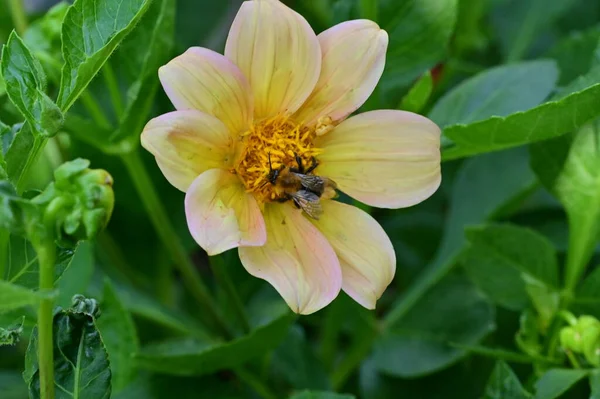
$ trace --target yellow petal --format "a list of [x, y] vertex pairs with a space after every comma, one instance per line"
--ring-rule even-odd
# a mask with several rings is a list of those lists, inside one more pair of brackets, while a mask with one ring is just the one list
[[264, 245], [266, 238], [265, 224], [259, 207], [254, 197], [245, 191], [245, 188], [238, 177], [223, 169], [213, 169], [205, 172], [195, 179], [186, 194], [185, 201], [186, 218], [190, 232], [197, 243], [210, 255], [215, 255], [239, 246], [259, 246]]
[[254, 112], [257, 119], [269, 118], [279, 113], [292, 113], [296, 111], [312, 91], [319, 76], [321, 65], [320, 47], [314, 31], [303, 17], [280, 2], [268, 0], [257, 0], [243, 3], [233, 23], [226, 42], [225, 55], [237, 65], [249, 80], [254, 98]]
[[318, 174], [333, 179], [341, 190], [356, 199], [366, 204], [382, 208], [399, 208], [411, 206], [425, 200], [437, 190], [441, 181], [440, 158], [440, 129], [427, 118], [410, 112], [389, 110], [380, 110], [365, 113], [352, 117], [343, 122], [332, 131], [316, 140], [316, 146], [322, 148], [324, 152], [319, 157], [321, 164], [317, 170]]
[[237, 66], [224, 56], [208, 49], [197, 47], [192, 47], [159, 69], [159, 77], [165, 91], [174, 105], [179, 110], [195, 109], [214, 116], [220, 120], [234, 133], [244, 132], [251, 124], [253, 111], [251, 93], [249, 83]]
[[385, 64], [385, 55], [388, 43], [388, 35], [374, 22], [367, 20], [355, 20], [341, 23], [323, 32], [318, 36], [322, 53], [322, 67], [319, 80], [312, 94], [300, 109], [294, 119], [310, 125], [316, 123], [320, 117], [329, 117], [335, 122], [343, 119], [360, 107], [372, 93], [382, 74]]
[[342, 282], [342, 276], [339, 261], [334, 251], [323, 235], [302, 215], [301, 211], [288, 204], [268, 203], [265, 206], [264, 215], [267, 231], [267, 243], [261, 247], [239, 247], [239, 254], [243, 265], [251, 275], [268, 281], [279, 293], [294, 312], [302, 314], [309, 314], [319, 310], [331, 302], [339, 293]]
[[371, 216], [358, 208], [335, 201], [322, 201], [323, 215], [319, 220], [312, 220], [313, 224], [323, 233], [337, 254], [341, 265], [343, 282], [342, 289], [357, 302], [368, 309], [374, 309], [377, 301], [394, 278], [396, 263], [395, 253], [391, 242], [384, 230]]
[[150, 120], [142, 132], [141, 139], [142, 146], [154, 155], [161, 170], [169, 182], [178, 189], [185, 192], [194, 179], [207, 170], [215, 168], [228, 168], [232, 161], [233, 147], [233, 140], [228, 130], [224, 124], [214, 117], [195, 110], [174, 111]]

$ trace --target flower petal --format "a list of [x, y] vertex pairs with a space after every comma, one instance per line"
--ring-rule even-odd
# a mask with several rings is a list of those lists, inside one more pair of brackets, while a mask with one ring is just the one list
[[367, 20], [355, 20], [341, 23], [321, 33], [318, 37], [322, 53], [322, 67], [320, 77], [312, 94], [296, 114], [295, 119], [309, 125], [314, 124], [321, 117], [329, 116], [335, 122], [343, 119], [360, 107], [370, 96], [382, 75], [385, 64], [385, 55], [388, 43], [388, 34], [374, 22]]
[[431, 120], [411, 112], [388, 110], [378, 110], [354, 116], [343, 122], [328, 134], [317, 138], [316, 145], [325, 151], [319, 157], [321, 164], [317, 170], [318, 174], [332, 178], [341, 190], [365, 204], [382, 208], [398, 208], [411, 206], [425, 200], [437, 190], [441, 181], [440, 160], [440, 129]]
[[375, 219], [365, 212], [355, 207], [335, 201], [322, 201], [323, 215], [319, 220], [312, 220], [313, 224], [323, 233], [336, 252], [341, 265], [343, 282], [342, 289], [357, 302], [368, 309], [374, 309], [377, 301], [391, 282], [395, 274], [396, 260], [394, 249], [390, 240], [385, 232]]
[[185, 192], [196, 177], [207, 170], [215, 168], [226, 168], [231, 164], [233, 156], [233, 140], [225, 125], [214, 117], [195, 110], [186, 110], [164, 114], [149, 121], [142, 132], [141, 139], [142, 146], [156, 157], [157, 162], [163, 173], [169, 182], [178, 189]]
[[253, 110], [251, 93], [249, 83], [237, 66], [224, 56], [208, 49], [197, 47], [192, 47], [159, 69], [159, 77], [164, 89], [171, 101], [178, 110], [195, 109], [214, 116], [221, 120], [229, 129], [233, 133], [243, 132], [249, 127], [252, 120]]
[[266, 232], [264, 220], [259, 207], [254, 197], [245, 191], [245, 188], [238, 177], [223, 169], [212, 169], [203, 173], [194, 180], [185, 196], [185, 205], [186, 217], [189, 229], [196, 242], [211, 256], [239, 246], [260, 246], [266, 243]]
[[266, 203], [264, 213], [267, 232], [267, 243], [262, 247], [240, 247], [239, 251], [241, 262], [251, 275], [268, 281], [279, 293], [294, 312], [302, 314], [309, 314], [319, 310], [331, 302], [338, 294], [341, 288], [342, 276], [339, 261], [334, 251], [323, 235], [302, 215], [301, 211], [294, 208], [289, 204]]
[[256, 0], [243, 3], [232, 25], [226, 42], [225, 55], [237, 65], [249, 80], [254, 98], [256, 119], [268, 118], [281, 113], [294, 113], [311, 93], [319, 76], [321, 65], [321, 52], [315, 33], [303, 17], [278, 1], [266, 0]]

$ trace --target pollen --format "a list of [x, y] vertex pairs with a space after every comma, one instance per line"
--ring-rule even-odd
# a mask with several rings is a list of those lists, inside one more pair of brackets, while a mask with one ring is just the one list
[[282, 198], [284, 194], [280, 189], [269, 182], [268, 177], [271, 168], [277, 169], [284, 165], [291, 168], [298, 167], [296, 155], [300, 158], [304, 166], [309, 167], [315, 158], [323, 151], [314, 147], [313, 143], [317, 133], [315, 128], [311, 128], [296, 122], [286, 116], [277, 116], [254, 124], [249, 130], [242, 134], [243, 149], [235, 165], [233, 172], [239, 176], [248, 191], [254, 194], [260, 203], [276, 201]]

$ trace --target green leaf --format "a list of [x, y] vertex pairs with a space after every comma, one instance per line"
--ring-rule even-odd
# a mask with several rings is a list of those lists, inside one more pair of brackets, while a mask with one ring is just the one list
[[122, 390], [127, 384], [133, 380], [137, 372], [135, 363], [133, 358], [139, 349], [139, 344], [135, 328], [132, 317], [124, 307], [110, 280], [106, 279], [105, 281], [103, 301], [101, 305], [102, 311], [102, 317], [99, 318], [96, 324], [102, 336], [111, 361], [112, 383], [115, 394]]
[[510, 367], [504, 361], [498, 361], [491, 375], [485, 390], [483, 399], [526, 399], [531, 397], [531, 395], [525, 391], [519, 380]]
[[[90, 314], [69, 309], [58, 311], [54, 316], [53, 323], [55, 390], [55, 399], [108, 399], [111, 394], [111, 371], [109, 367], [108, 355], [94, 319]], [[39, 369], [37, 357], [37, 327], [33, 331], [26, 355], [25, 369], [23, 376], [29, 388], [30, 398], [40, 398], [40, 392]]]
[[89, 242], [83, 242], [79, 244], [72, 258], [70, 266], [64, 271], [57, 283], [58, 284], [59, 294], [56, 302], [57, 306], [66, 307], [70, 306], [72, 298], [75, 294], [80, 294], [85, 293], [92, 279], [94, 268], [94, 258], [92, 244]]
[[355, 399], [355, 396], [352, 395], [340, 394], [333, 392], [309, 391], [302, 391], [304, 392], [296, 393], [289, 397], [289, 399]]
[[590, 399], [600, 399], [600, 370], [597, 369], [590, 372], [589, 381], [590, 382], [591, 394]]
[[39, 295], [36, 292], [21, 286], [0, 280], [0, 313], [30, 305], [34, 305], [38, 303], [40, 299]]
[[449, 345], [453, 343], [473, 345], [494, 330], [494, 308], [468, 280], [458, 276], [450, 275], [436, 286], [397, 323], [387, 331], [376, 341], [373, 358], [377, 369], [384, 373], [405, 378], [414, 378], [435, 372], [448, 366], [465, 356], [469, 352]]
[[555, 87], [558, 76], [558, 70], [554, 61], [548, 60], [533, 61], [501, 66], [489, 69], [471, 78], [466, 80], [443, 96], [435, 105], [429, 115], [432, 120], [442, 127], [458, 124], [468, 124], [495, 116], [505, 116], [534, 107], [546, 99]]
[[598, 51], [600, 40], [600, 27], [597, 26], [582, 32], [574, 32], [562, 40], [547, 53], [547, 57], [552, 58], [558, 63], [560, 74], [559, 84], [564, 84], [569, 83], [579, 76], [587, 73], [596, 64], [600, 63], [600, 51]]
[[585, 126], [577, 132], [569, 149], [567, 139], [558, 139], [545, 143], [541, 143], [531, 148], [532, 160], [532, 166], [542, 182], [559, 200], [563, 205], [567, 214], [569, 223], [569, 246], [565, 278], [567, 287], [574, 288], [592, 255], [600, 233], [600, 122], [596, 121]]
[[597, 292], [600, 292], [600, 267], [596, 267], [582, 283], [576, 292], [575, 298], [573, 298], [572, 302], [574, 309], [579, 313], [592, 315], [600, 319], [600, 297]]
[[[173, 43], [175, 12], [175, 0], [154, 0], [141, 22], [123, 44], [119, 51], [123, 60], [127, 60], [128, 69], [134, 72], [135, 80], [127, 92], [127, 104], [118, 129], [112, 134], [109, 140], [113, 143], [128, 139], [137, 143], [141, 132], [148, 118], [159, 82], [157, 78], [157, 72], [159, 67], [167, 62]], [[146, 46], [140, 46], [140, 43], [150, 43]]]
[[237, 367], [275, 348], [284, 338], [295, 316], [289, 313], [288, 309], [280, 306], [278, 301], [277, 308], [271, 309], [267, 306], [261, 310], [264, 314], [248, 335], [226, 342], [214, 339], [184, 338], [178, 338], [147, 346], [143, 348], [137, 358], [139, 366], [156, 372], [177, 375], [199, 375], [211, 373], [218, 370]]
[[588, 370], [562, 369], [551, 369], [542, 375], [542, 376], [535, 384], [536, 391], [535, 394], [535, 399], [552, 399], [557, 398], [568, 390], [579, 381], [588, 375]]
[[381, 86], [390, 89], [406, 86], [427, 70], [431, 69], [445, 56], [447, 43], [449, 42], [457, 17], [457, 0], [410, 0], [399, 2], [395, 0], [383, 0], [379, 2], [378, 17], [378, 24], [389, 33], [389, 43], [384, 73], [381, 82]]
[[549, 101], [529, 110], [512, 114], [504, 117], [496, 116], [474, 123], [453, 125], [444, 129], [444, 136], [455, 144], [444, 150], [443, 159], [448, 160], [527, 144], [560, 136], [578, 129], [591, 119], [600, 115], [600, 109], [597, 105], [597, 99], [600, 94], [600, 68], [585, 75], [581, 81], [577, 81], [565, 88], [562, 98]]
[[7, 93], [10, 99], [31, 126], [35, 136], [41, 135], [46, 136], [51, 136], [55, 134], [63, 123], [64, 118], [60, 110], [52, 100], [45, 94], [46, 86], [46, 76], [39, 62], [32, 55], [30, 51], [17, 34], [13, 30], [2, 52], [1, 71], [6, 84]]
[[0, 228], [8, 231], [13, 234], [24, 235], [28, 221], [28, 215], [32, 215], [35, 211], [35, 207], [28, 201], [18, 196], [13, 186], [7, 180], [2, 180], [0, 183]]
[[22, 376], [18, 372], [14, 371], [6, 370], [2, 370], [0, 373], [0, 397], [4, 399], [22, 399], [27, 398], [27, 390], [23, 382]]
[[0, 121], [0, 180], [4, 180], [8, 178], [6, 161], [5, 160], [5, 149], [4, 151], [5, 146], [4, 144], [5, 138], [9, 138], [12, 128]]
[[25, 320], [25, 316], [21, 316], [21, 317], [10, 325], [5, 328], [0, 328], [0, 347], [6, 345], [12, 346], [19, 342], [21, 335], [23, 332], [23, 327]]
[[433, 91], [433, 79], [430, 71], [426, 71], [414, 84], [406, 95], [402, 98], [399, 109], [417, 113], [423, 109], [427, 103]]
[[62, 52], [65, 63], [62, 70], [61, 84], [57, 102], [60, 108], [65, 112], [69, 109], [127, 34], [131, 32], [147, 10], [150, 4], [150, 0], [131, 0], [126, 2], [122, 0], [76, 0], [66, 13], [62, 29]]

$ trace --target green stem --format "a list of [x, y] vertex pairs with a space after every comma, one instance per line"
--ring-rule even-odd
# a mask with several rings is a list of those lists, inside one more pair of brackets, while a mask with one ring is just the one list
[[198, 302], [203, 306], [205, 311], [209, 314], [223, 335], [228, 338], [232, 337], [229, 328], [220, 314], [217, 307], [213, 301], [208, 289], [195, 269], [175, 231], [167, 214], [164, 209], [153, 184], [140, 156], [139, 148], [120, 156], [148, 213], [151, 221], [160, 239], [169, 252], [182, 276], [184, 283]]
[[240, 367], [234, 370], [239, 379], [244, 382], [248, 385], [258, 394], [265, 399], [276, 399], [279, 397], [274, 393], [272, 392], [268, 386], [267, 386], [259, 379], [253, 374], [245, 369]]
[[52, 311], [53, 305], [53, 301], [50, 295], [54, 285], [54, 269], [56, 258], [56, 248], [53, 241], [49, 241], [44, 244], [40, 245], [36, 248], [39, 264], [39, 289], [43, 296], [40, 303], [38, 313], [38, 352], [40, 379], [41, 399], [54, 399], [54, 372], [53, 349], [53, 316]]
[[86, 109], [94, 121], [103, 128], [111, 129], [111, 123], [107, 118], [99, 105], [92, 95], [92, 94], [87, 91], [81, 93], [80, 99], [82, 104]]
[[335, 369], [331, 378], [333, 387], [336, 391], [342, 388], [352, 373], [361, 363], [368, 354], [374, 341], [377, 336], [377, 330], [367, 329], [362, 336], [357, 336], [353, 342], [353, 346], [348, 350], [346, 355]]
[[27, 28], [28, 24], [27, 17], [25, 13], [22, 0], [9, 0], [10, 6], [13, 23], [18, 34], [19, 34], [21, 37]]
[[108, 87], [109, 92], [117, 120], [121, 118], [123, 111], [123, 104], [121, 94], [116, 76], [110, 62], [106, 62], [102, 69], [104, 79]]
[[250, 323], [244, 306], [241, 300], [229, 274], [228, 267], [221, 256], [217, 255], [217, 256], [210, 257], [210, 265], [215, 277], [227, 294], [230, 300], [230, 302], [240, 322], [245, 333], [249, 333], [251, 329]]

